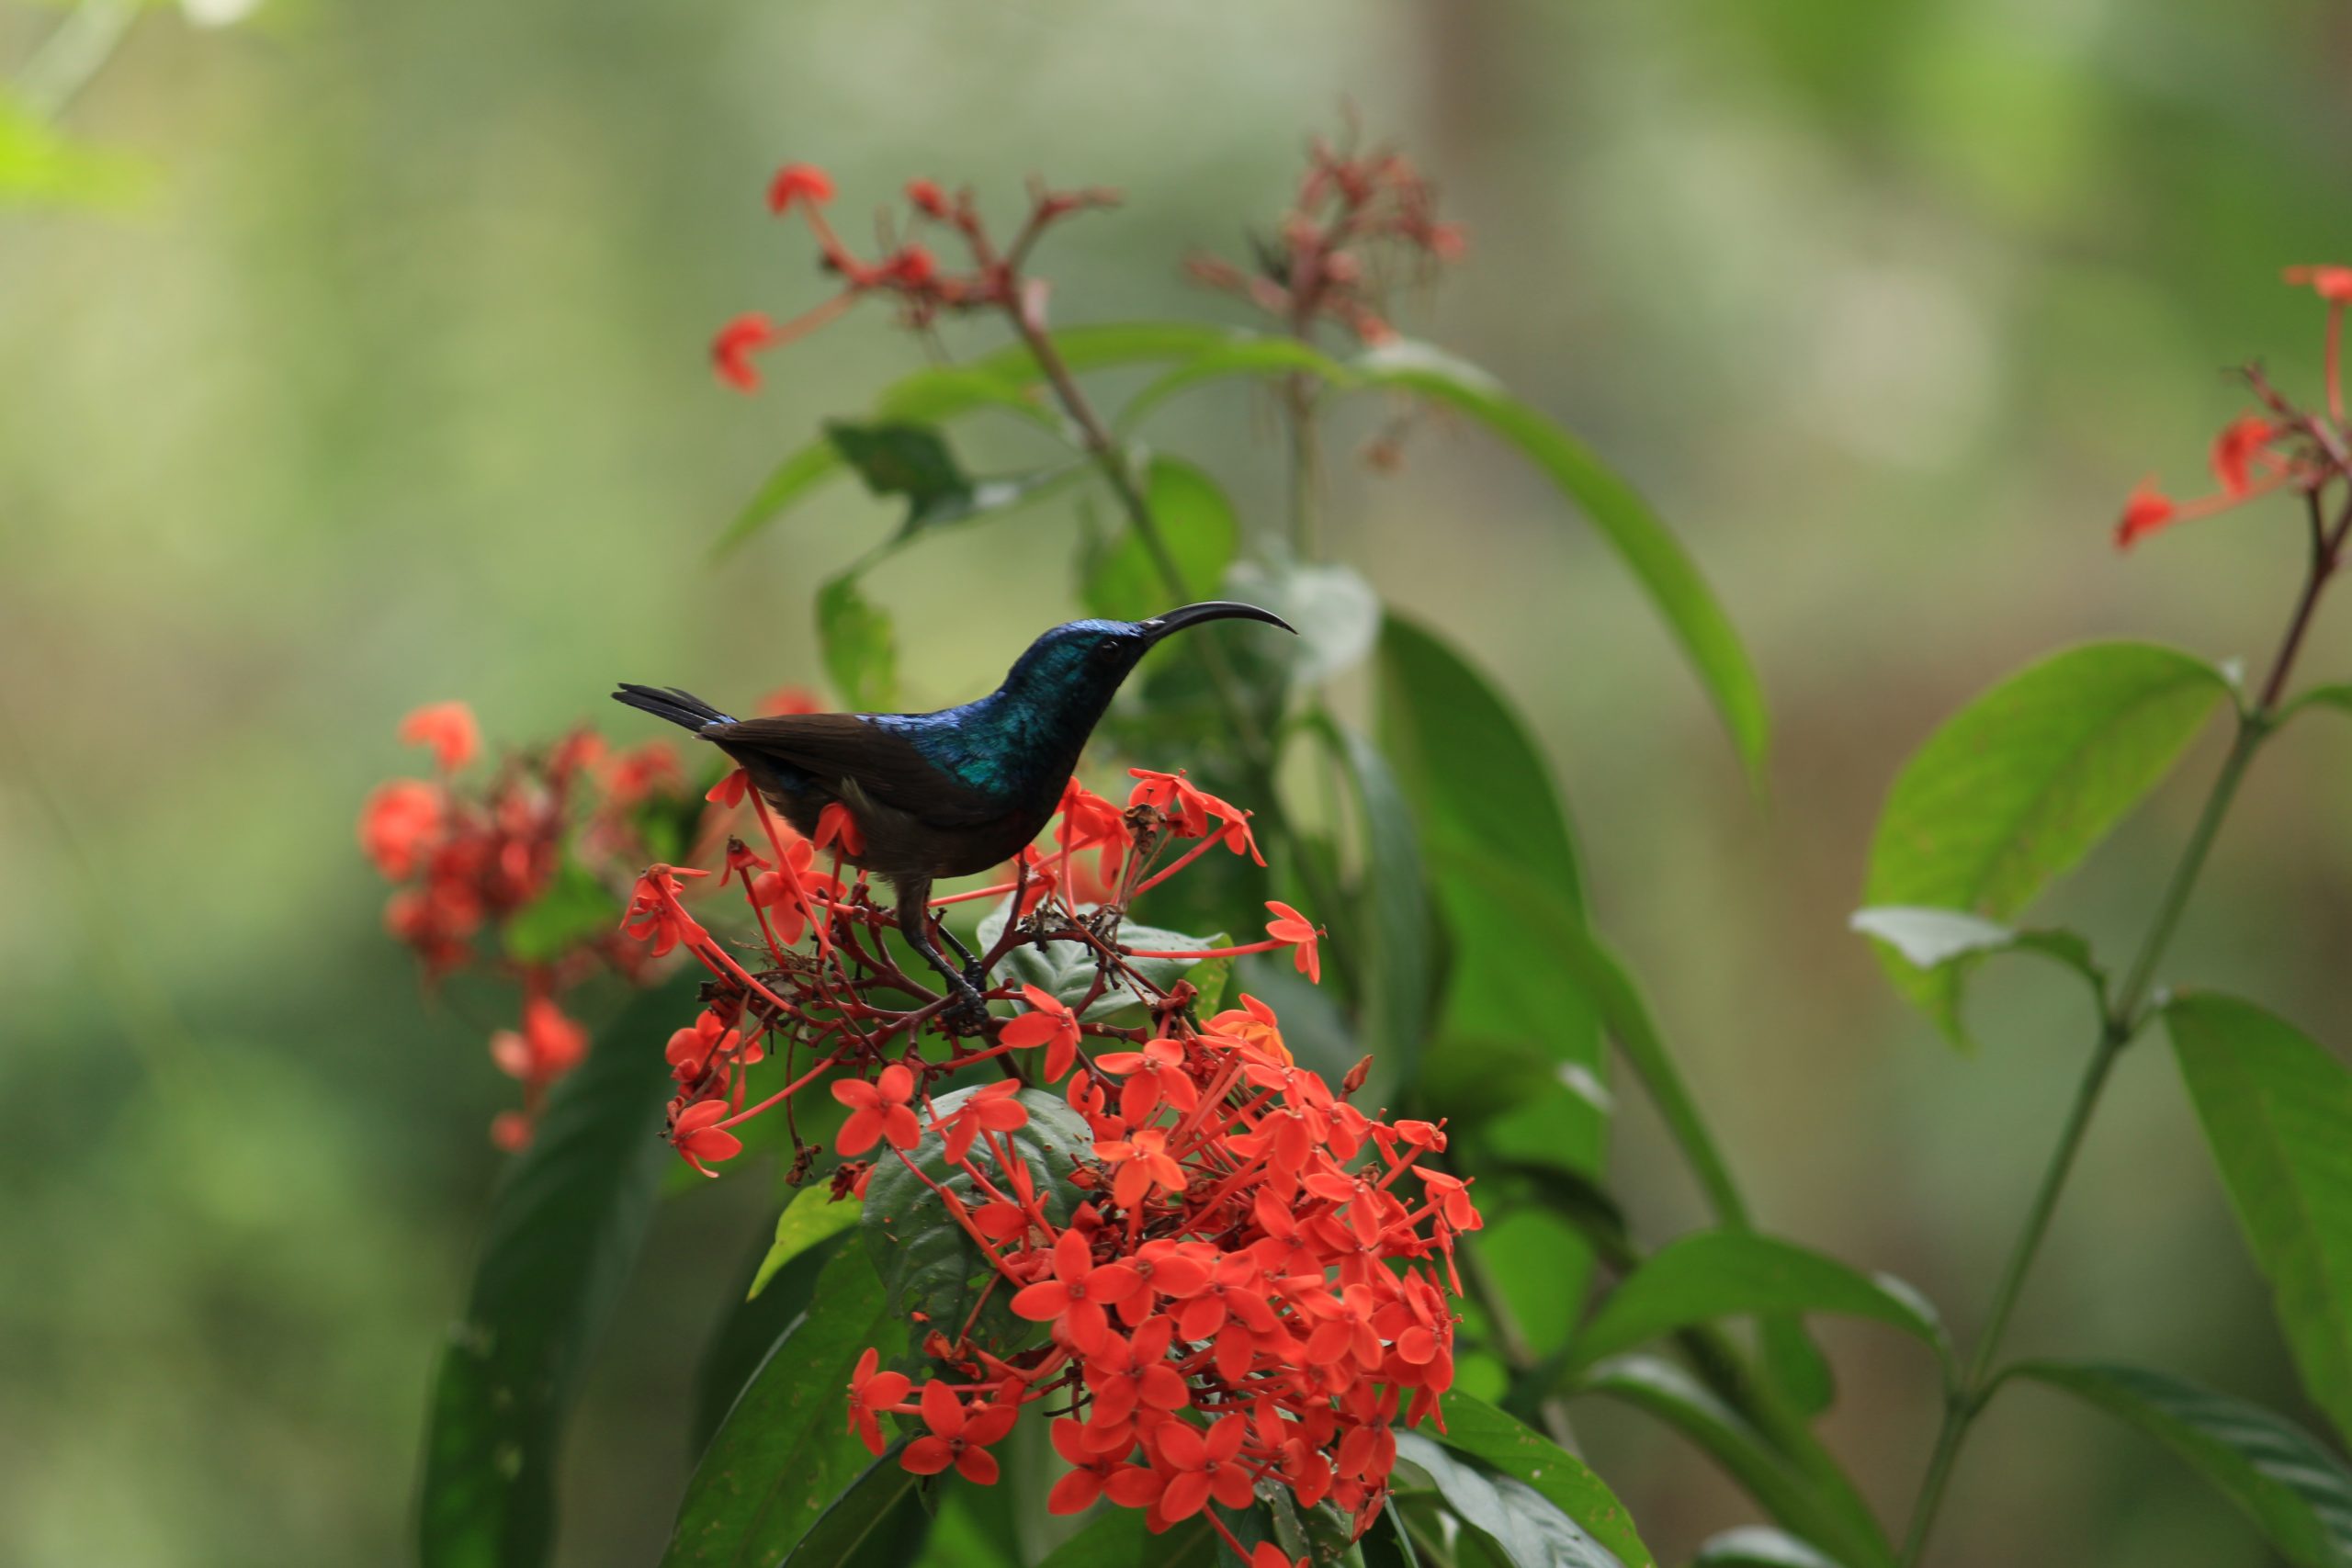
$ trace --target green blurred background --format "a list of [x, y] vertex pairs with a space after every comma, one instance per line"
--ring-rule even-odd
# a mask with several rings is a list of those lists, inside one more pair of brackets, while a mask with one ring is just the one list
[[[2220, 368], [2256, 352], [2308, 387], [2321, 315], [2276, 269], [2350, 252], [2346, 12], [2280, 0], [1704, 0], [1670, 6], [1098, 0], [657, 6], [606, 0], [275, 0], [230, 29], [146, 13], [62, 118], [109, 155], [99, 202], [0, 210], [0, 1562], [389, 1563], [403, 1556], [424, 1393], [496, 1162], [483, 1128], [510, 1093], [481, 1048], [489, 994], [421, 1003], [350, 826], [411, 705], [463, 695], [496, 737], [536, 736], [582, 716], [641, 737], [602, 696], [616, 677], [681, 682], [734, 702], [816, 671], [807, 612], [813, 585], [888, 526], [887, 510], [843, 488], [718, 570], [706, 547], [783, 446], [916, 360], [877, 310], [778, 356], [756, 401], [717, 386], [703, 344], [739, 309], [789, 312], [820, 297], [802, 237], [764, 217], [763, 178], [786, 157], [824, 164], [857, 214], [917, 173], [1016, 197], [1023, 174], [1122, 187], [1125, 209], [1070, 225], [1045, 253], [1060, 321], [1235, 311], [1182, 281], [1181, 258], [1280, 209], [1304, 135], [1355, 108], [1426, 161], [1473, 237], [1469, 262], [1405, 324], [1485, 363], [1631, 472], [1683, 533], [1757, 652], [1780, 726], [1769, 800], [1753, 798], [1708, 708], [1623, 571], [1535, 478], [1469, 429], [1422, 428], [1399, 478], [1340, 473], [1331, 550], [1495, 668], [1545, 735], [1587, 840], [1600, 918], [1630, 952], [1770, 1227], [1917, 1282], [1970, 1330], [2090, 1034], [2064, 981], [2000, 969], [1977, 988], [1978, 1060], [1958, 1058], [1900, 1007], [1845, 925], [1879, 796], [1902, 756], [1965, 695], [2047, 647], [2094, 635], [2170, 637], [2213, 656], [2266, 656], [2299, 571], [2300, 518], [2285, 506], [2195, 526], [2119, 558], [2107, 527], [2141, 473], [2199, 489], [2203, 442], [2236, 405]], [[2090, 1145], [2011, 1347], [2141, 1359], [2295, 1408], [2283, 1351], [2162, 1050], [2132, 1057]], [[2143, 1440], [2038, 1391], [2006, 1395], [1962, 1466], [1938, 1561], [2211, 1567], [2265, 1560], [2235, 1517]], [[668, 1205], [571, 1441], [563, 1562], [641, 1565], [659, 1551], [689, 1459], [679, 1437], [695, 1354], [768, 1199], [751, 1180]], [[2173, 976], [2240, 988], [2335, 1036], [2352, 902], [2352, 738], [2317, 721], [2257, 771], [2175, 953]], [[870, 580], [900, 617], [916, 701], [976, 694], [1035, 628], [1068, 613], [1074, 519], [1060, 506], [939, 538]], [[1936, 1417], [1929, 1368], [1883, 1330], [1827, 1324], [1844, 1392], [1826, 1431], [1883, 1506], [1907, 1504]], [[1634, 1416], [1580, 1405], [1579, 1432], [1666, 1560], [1746, 1514], [1733, 1491]], [[2112, 948], [2135, 937], [2198, 789], [2185, 777], [2051, 901]], [[1242, 392], [1179, 404], [1158, 438], [1208, 463], [1254, 513], [1276, 498], [1271, 410]], [[1652, 1235], [1697, 1218], [1689, 1185], [1629, 1092], [1616, 1183]], [[0, 4], [0, 59], [22, 61], [62, 13]], [[2340, 615], [2305, 667], [2352, 673]]]

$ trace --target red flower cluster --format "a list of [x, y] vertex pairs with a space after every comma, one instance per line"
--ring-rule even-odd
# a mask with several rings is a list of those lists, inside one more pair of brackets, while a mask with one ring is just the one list
[[1369, 345], [1393, 339], [1385, 301], [1403, 271], [1413, 281], [1426, 281], [1442, 265], [1461, 259], [1467, 243], [1460, 226], [1438, 220], [1434, 187], [1405, 156], [1385, 148], [1362, 152], [1334, 147], [1318, 138], [1310, 145], [1308, 166], [1273, 239], [1257, 241], [1254, 270], [1210, 255], [1193, 258], [1187, 268], [1198, 280], [1247, 299], [1301, 336], [1320, 320], [1333, 321]]
[[2318, 490], [2336, 475], [2352, 473], [2352, 444], [2346, 440], [2341, 371], [2342, 328], [2346, 306], [2352, 303], [2352, 266], [2291, 266], [2283, 273], [2287, 283], [2312, 288], [2328, 308], [2324, 351], [2325, 415], [2302, 411], [2278, 393], [2258, 369], [2249, 367], [2245, 374], [2261, 408], [2234, 417], [2213, 440], [2209, 461], [2218, 487], [2212, 493], [2178, 502], [2158, 489], [2153, 478], [2143, 480], [2130, 495], [2115, 527], [2115, 541], [2120, 548], [2173, 524], [2203, 518], [2277, 490], [2290, 489], [2315, 499]]
[[[829, 299], [780, 324], [760, 311], [739, 315], [718, 333], [710, 348], [714, 366], [721, 378], [745, 391], [756, 389], [760, 381], [753, 356], [823, 326], [870, 293], [895, 298], [906, 325], [926, 328], [941, 314], [994, 309], [1016, 311], [1022, 308], [1020, 267], [1031, 248], [1049, 225], [1078, 211], [1114, 204], [1116, 194], [1106, 190], [1054, 191], [1033, 186], [1029, 216], [1009, 246], [1000, 247], [990, 239], [968, 189], [950, 196], [927, 178], [910, 181], [904, 192], [909, 209], [906, 238], [885, 237], [882, 256], [869, 263], [844, 245], [822, 210], [833, 197], [833, 183], [822, 171], [805, 164], [788, 164], [773, 176], [768, 196], [772, 212], [798, 211], [818, 241], [822, 265], [842, 280], [842, 289]], [[955, 231], [969, 256], [962, 271], [947, 270], [919, 235], [933, 224]]]
[[[396, 888], [385, 908], [387, 929], [415, 953], [428, 979], [436, 981], [482, 958], [490, 936], [546, 895], [567, 859], [609, 875], [646, 852], [629, 813], [646, 800], [684, 794], [684, 780], [673, 750], [660, 742], [609, 755], [594, 733], [579, 729], [542, 751], [508, 757], [485, 779], [468, 785], [459, 777], [481, 749], [478, 726], [467, 705], [450, 701], [417, 709], [399, 728], [400, 739], [432, 750], [437, 777], [392, 779], [372, 792], [359, 815], [358, 836], [363, 850]], [[523, 1084], [524, 1109], [496, 1118], [492, 1134], [503, 1148], [522, 1147], [547, 1089], [582, 1059], [587, 1035], [559, 1006], [559, 995], [604, 967], [633, 976], [644, 963], [639, 950], [607, 931], [582, 931], [557, 951], [496, 961], [522, 983], [525, 998], [518, 1028], [495, 1031], [489, 1045], [495, 1065]]]
[[[866, 880], [789, 832], [737, 775], [712, 791], [720, 801], [750, 797], [765, 834], [765, 853], [730, 842], [721, 882], [739, 882], [763, 953], [753, 973], [686, 908], [685, 870], [655, 865], [639, 881], [627, 927], [656, 953], [684, 948], [712, 973], [706, 1008], [667, 1047], [679, 1091], [669, 1111], [673, 1143], [699, 1169], [741, 1150], [734, 1129], [824, 1078], [849, 1115], [833, 1142], [838, 1156], [898, 1163], [922, 1182], [994, 1272], [989, 1287], [1029, 1332], [994, 1340], [970, 1322], [927, 1325], [922, 1375], [863, 1358], [848, 1389], [848, 1424], [877, 1455], [888, 1450], [881, 1416], [906, 1418], [905, 1468], [993, 1482], [992, 1449], [1035, 1402], [1069, 1471], [1053, 1489], [1053, 1510], [1074, 1513], [1101, 1498], [1144, 1511], [1153, 1530], [1201, 1514], [1233, 1541], [1209, 1502], [1243, 1506], [1260, 1481], [1280, 1482], [1308, 1507], [1329, 1499], [1364, 1526], [1385, 1499], [1397, 1425], [1428, 1419], [1453, 1377], [1453, 1236], [1481, 1224], [1464, 1181], [1430, 1166], [1447, 1142], [1439, 1125], [1371, 1117], [1349, 1102], [1361, 1074], [1337, 1090], [1292, 1058], [1274, 1011], [1254, 998], [1200, 1021], [1193, 985], [1136, 962], [1295, 950], [1300, 969], [1317, 975], [1318, 930], [1279, 903], [1265, 941], [1215, 950], [1146, 951], [1117, 940], [1127, 902], [1216, 848], [1255, 857], [1248, 814], [1172, 773], [1138, 770], [1125, 810], [1073, 782], [1046, 850], [1024, 852], [1000, 885], [941, 899], [1002, 898], [1003, 928], [980, 960], [986, 996], [1023, 1008], [927, 1056], [916, 1045], [951, 999], [894, 964], [879, 935], [896, 918], [872, 902]], [[1093, 956], [1093, 983], [1061, 992], [994, 980], [995, 966], [1026, 944], [1078, 944]], [[1033, 1119], [1022, 1089], [1056, 1088], [1088, 1135], [1075, 1156], [1040, 1164], [1015, 1137]], [[1114, 985], [1145, 998], [1148, 1023], [1122, 1026], [1089, 1016]], [[991, 1061], [1009, 1076], [948, 1098], [945, 1078]], [[782, 1087], [754, 1101], [752, 1069], [779, 1060]], [[1094, 908], [1073, 897], [1080, 868], [1112, 896]], [[970, 1201], [933, 1178], [941, 1159], [969, 1182]], [[849, 1163], [838, 1183], [862, 1191], [875, 1166]], [[1279, 1551], [1261, 1546], [1252, 1562], [1290, 1568]], [[1171, 845], [1190, 845], [1155, 873]]]

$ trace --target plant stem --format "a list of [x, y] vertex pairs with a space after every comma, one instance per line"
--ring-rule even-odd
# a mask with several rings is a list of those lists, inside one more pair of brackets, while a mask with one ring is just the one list
[[2278, 707], [2324, 588], [2340, 563], [2347, 532], [2352, 530], [2352, 501], [2332, 529], [2320, 527], [2321, 498], [2312, 492], [2313, 546], [2309, 573], [2256, 702], [2241, 714], [2234, 737], [2124, 980], [2101, 1018], [2099, 1035], [2064, 1126], [2002, 1271], [1973, 1354], [1960, 1384], [1949, 1391], [1942, 1423], [1897, 1561], [1907, 1568], [1919, 1559], [1970, 1427], [1999, 1381], [1995, 1367], [1998, 1348], [2054, 1213], [2116, 1059], [2144, 1025], [2147, 996], [2250, 762], [2275, 728]]
[[[1009, 312], [1023, 342], [1037, 361], [1062, 406], [1078, 428], [1084, 446], [1112, 487], [1167, 588], [1180, 598], [1193, 592], [1159, 528], [1148, 502], [1128, 465], [1124, 449], [1107, 429], [1076, 381], [1046, 329], [1026, 306], [1017, 306]], [[1205, 666], [1247, 757], [1256, 768], [1270, 773], [1272, 760], [1268, 739], [1249, 707], [1237, 677], [1219, 645], [1211, 639], [1199, 643]]]
[[[1192, 592], [1159, 528], [1147, 496], [1136, 483], [1122, 448], [1080, 388], [1046, 329], [1026, 306], [1017, 306], [1009, 312], [1023, 341], [1036, 360], [1061, 405], [1079, 430], [1082, 445], [1105, 476], [1169, 590], [1180, 597]], [[1271, 819], [1279, 826], [1284, 816], [1274, 779], [1275, 750], [1250, 709], [1238, 678], [1213, 638], [1197, 645]], [[1297, 852], [1290, 860], [1317, 909], [1338, 908], [1340, 897], [1309, 854]], [[1351, 977], [1347, 961], [1334, 956], [1343, 978]]]

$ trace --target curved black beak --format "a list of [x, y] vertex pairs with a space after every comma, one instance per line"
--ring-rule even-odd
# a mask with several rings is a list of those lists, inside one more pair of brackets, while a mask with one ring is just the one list
[[1198, 624], [1223, 619], [1250, 619], [1273, 625], [1295, 635], [1295, 628], [1278, 615], [1261, 607], [1238, 602], [1213, 601], [1185, 605], [1136, 624], [1149, 640], [1155, 642], [1172, 633]]

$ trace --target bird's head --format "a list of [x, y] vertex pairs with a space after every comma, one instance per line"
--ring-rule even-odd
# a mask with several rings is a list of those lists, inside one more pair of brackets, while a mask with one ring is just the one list
[[1037, 638], [1014, 665], [1005, 682], [1005, 691], [1054, 708], [1092, 708], [1094, 717], [1151, 646], [1179, 630], [1217, 619], [1250, 619], [1295, 630], [1289, 624], [1269, 611], [1247, 604], [1216, 601], [1189, 604], [1138, 622], [1096, 619], [1074, 621], [1051, 628]]

